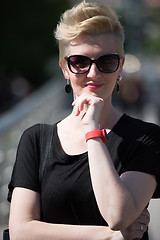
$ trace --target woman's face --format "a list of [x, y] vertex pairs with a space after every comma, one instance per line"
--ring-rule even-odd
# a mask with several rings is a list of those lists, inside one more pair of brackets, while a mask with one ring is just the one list
[[[115, 86], [117, 80], [121, 74], [124, 61], [124, 57], [120, 59], [120, 64], [118, 68], [115, 72], [111, 73], [104, 73], [100, 71], [97, 67], [95, 63], [92, 64], [90, 69], [88, 72], [81, 74], [77, 74], [70, 71], [67, 64], [64, 64], [64, 68], [62, 67], [62, 63], [60, 60], [60, 64], [62, 68], [64, 75], [66, 79], [70, 80], [73, 90], [74, 96], [79, 96], [82, 94], [90, 94], [99, 97], [103, 98], [104, 100], [111, 99], [112, 93]], [[70, 42], [69, 47], [69, 53], [67, 57], [73, 55], [83, 55], [88, 57], [93, 60], [105, 54], [117, 53], [117, 48], [115, 39], [113, 35], [109, 34], [99, 34], [101, 35], [91, 36], [87, 35], [79, 37], [76, 39]]]

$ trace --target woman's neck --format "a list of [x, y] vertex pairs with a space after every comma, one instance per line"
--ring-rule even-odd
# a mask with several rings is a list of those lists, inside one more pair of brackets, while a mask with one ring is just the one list
[[100, 121], [100, 128], [104, 128], [108, 130], [109, 132], [112, 129], [119, 120], [122, 115], [122, 113], [118, 112], [111, 104], [108, 108], [108, 106], [104, 106], [101, 116]]

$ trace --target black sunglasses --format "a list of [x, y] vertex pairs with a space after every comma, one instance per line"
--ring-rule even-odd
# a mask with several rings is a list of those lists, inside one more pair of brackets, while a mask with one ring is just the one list
[[99, 71], [105, 73], [112, 73], [116, 71], [119, 67], [120, 61], [120, 57], [118, 54], [114, 53], [115, 54], [106, 54], [99, 57], [93, 60], [86, 56], [82, 55], [72, 55], [68, 57], [64, 58], [67, 60], [68, 66], [71, 72], [75, 74], [83, 74], [89, 72], [90, 69], [92, 64], [95, 63]]

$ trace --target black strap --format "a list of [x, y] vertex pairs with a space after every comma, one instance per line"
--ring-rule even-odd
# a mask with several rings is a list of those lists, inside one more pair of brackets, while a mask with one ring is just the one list
[[5, 229], [3, 232], [3, 240], [10, 240], [9, 233], [9, 229]]
[[40, 157], [39, 174], [39, 178], [40, 184], [41, 184], [44, 172], [47, 159], [50, 155], [51, 146], [52, 146], [53, 133], [54, 125], [44, 124], [40, 124]]

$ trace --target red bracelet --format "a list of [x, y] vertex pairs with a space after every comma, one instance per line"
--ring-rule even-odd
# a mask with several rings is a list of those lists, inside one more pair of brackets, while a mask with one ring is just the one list
[[108, 136], [105, 129], [100, 129], [102, 130], [98, 129], [96, 130], [94, 130], [86, 133], [85, 138], [86, 136], [86, 143], [89, 139], [96, 138], [101, 138], [104, 144], [105, 143], [108, 141]]

